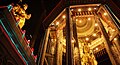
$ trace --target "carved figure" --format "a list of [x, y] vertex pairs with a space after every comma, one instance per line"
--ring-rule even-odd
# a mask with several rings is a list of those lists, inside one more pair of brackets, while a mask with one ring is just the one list
[[97, 62], [92, 51], [91, 49], [90, 51], [90, 47], [86, 44], [84, 44], [83, 49], [83, 53], [82, 57], [81, 62], [82, 65], [97, 65]]
[[16, 20], [17, 21], [20, 28], [20, 29], [24, 26], [25, 22], [25, 19], [30, 19], [31, 15], [32, 14], [28, 14], [27, 15], [26, 10], [28, 7], [28, 5], [27, 4], [23, 4], [21, 7], [19, 4], [15, 4], [17, 5], [13, 6], [12, 12]]

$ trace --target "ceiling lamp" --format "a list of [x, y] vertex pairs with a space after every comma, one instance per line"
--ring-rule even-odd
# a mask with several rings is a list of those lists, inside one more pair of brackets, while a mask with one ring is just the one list
[[116, 39], [118, 38], [114, 38], [114, 41], [118, 40]]
[[102, 14], [106, 16], [108, 14], [106, 13]]
[[81, 10], [82, 9], [78, 9], [79, 13]]
[[88, 7], [88, 11], [91, 11], [93, 9], [89, 8]]
[[90, 38], [86, 38], [86, 41], [90, 40], [88, 39]]
[[56, 22], [56, 25], [59, 25], [59, 22]]
[[73, 11], [73, 9], [70, 10]]
[[67, 17], [64, 15], [61, 17], [64, 19]]
[[94, 8], [95, 11], [97, 8]]
[[78, 21], [78, 19], [75, 20]]
[[97, 22], [96, 24], [95, 22], [95, 26], [98, 26]]
[[98, 48], [95, 49], [98, 50]]
[[88, 18], [88, 20], [91, 20], [91, 18]]
[[95, 38], [96, 34], [96, 33], [94, 33], [93, 35]]
[[80, 21], [79, 19], [79, 23], [82, 23], [81, 19]]

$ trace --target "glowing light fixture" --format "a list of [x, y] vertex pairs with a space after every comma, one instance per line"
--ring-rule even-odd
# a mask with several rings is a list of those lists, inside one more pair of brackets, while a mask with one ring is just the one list
[[35, 55], [32, 53], [34, 52], [34, 48], [31, 48], [31, 53], [32, 51], [31, 55]]
[[73, 9], [70, 10], [73, 11]]
[[56, 25], [59, 25], [59, 22], [56, 22]]
[[30, 47], [30, 40], [27, 40], [27, 45], [28, 43], [27, 47]]
[[95, 26], [98, 26], [97, 22], [96, 24], [95, 22]]
[[22, 40], [25, 36], [26, 30], [23, 30], [22, 33], [23, 33], [22, 38]]
[[98, 48], [95, 49], [98, 50]]
[[37, 60], [37, 55], [35, 55], [34, 57], [35, 63]]
[[114, 38], [114, 41], [118, 40], [116, 39], [118, 38]]
[[91, 18], [88, 18], [88, 20], [91, 20]]
[[58, 40], [54, 39], [55, 42]]
[[78, 9], [79, 13], [81, 10], [82, 9]]
[[108, 14], [106, 13], [102, 14], [106, 16]]
[[75, 20], [78, 21], [78, 19]]
[[80, 21], [79, 19], [79, 23], [82, 23], [81, 19]]
[[97, 8], [94, 8], [95, 11]]
[[76, 41], [73, 40], [70, 42], [74, 43]]
[[86, 38], [86, 41], [90, 40], [88, 39], [90, 38]]
[[88, 7], [88, 11], [91, 11], [93, 9], [89, 8]]
[[67, 17], [64, 15], [61, 17], [64, 19]]
[[30, 43], [30, 40], [27, 40], [27, 43]]
[[95, 38], [96, 34], [96, 33], [94, 33], [93, 35]]

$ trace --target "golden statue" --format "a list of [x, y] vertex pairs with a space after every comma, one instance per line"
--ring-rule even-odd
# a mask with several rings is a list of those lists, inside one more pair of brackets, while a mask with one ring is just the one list
[[84, 44], [83, 49], [83, 53], [82, 57], [81, 62], [82, 65], [97, 65], [97, 62], [95, 58], [93, 53], [88, 44]]
[[23, 4], [21, 7], [19, 4], [15, 4], [17, 5], [13, 6], [12, 12], [16, 20], [17, 21], [20, 28], [20, 29], [24, 26], [25, 22], [25, 19], [30, 19], [31, 15], [30, 13], [29, 16], [26, 12], [26, 11], [28, 7], [28, 5], [27, 4]]

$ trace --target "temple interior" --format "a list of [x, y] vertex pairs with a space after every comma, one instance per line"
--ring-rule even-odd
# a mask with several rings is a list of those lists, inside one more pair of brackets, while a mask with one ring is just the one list
[[[69, 13], [66, 12], [66, 10], [67, 8], [62, 11], [53, 21], [49, 26], [49, 30], [48, 43], [46, 54], [48, 54], [46, 57], [46, 58], [48, 61], [47, 63], [51, 65], [52, 65], [53, 62], [55, 62], [52, 57], [49, 57], [50, 54], [50, 56], [56, 56], [56, 64], [57, 63], [61, 65], [60, 63], [65, 63], [66, 53], [66, 49], [71, 49], [73, 60], [75, 65], [79, 65], [81, 62], [81, 65], [95, 65], [99, 64], [103, 62], [106, 62], [106, 60], [111, 63], [109, 57], [106, 56], [108, 56], [107, 49], [104, 48], [107, 46], [105, 46], [108, 42], [108, 40], [111, 41], [111, 48], [115, 50], [114, 52], [117, 54], [119, 54], [118, 50], [117, 52], [117, 44], [119, 44], [120, 42], [118, 42], [119, 33], [118, 28], [114, 24], [114, 20], [112, 20], [112, 18], [106, 7], [100, 4], [90, 4], [86, 5], [80, 5], [70, 6], [69, 9]], [[71, 48], [66, 46], [66, 41], [67, 42], [71, 42], [67, 44], [67, 45], [71, 45]], [[68, 18], [70, 22], [67, 23], [66, 21], [68, 21]], [[102, 57], [102, 59], [100, 60], [98, 59]], [[65, 37], [70, 37], [70, 39], [68, 38]], [[119, 59], [117, 56], [116, 59]], [[107, 37], [106, 36], [107, 33], [108, 34]], [[69, 35], [69, 36], [66, 35], [70, 34]], [[67, 27], [68, 26], [69, 26], [69, 28]], [[67, 25], [65, 24], [69, 24]], [[69, 30], [67, 30], [68, 28]]]

